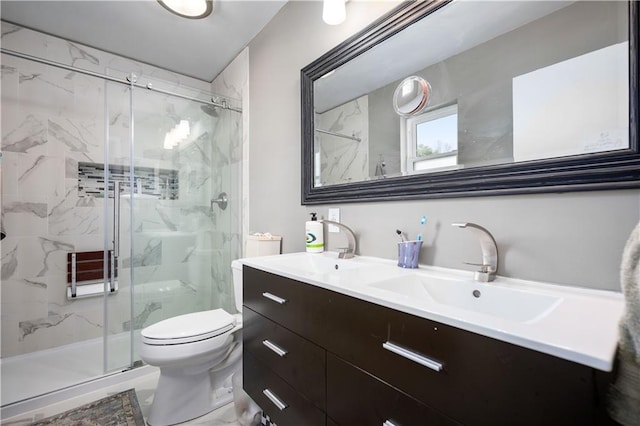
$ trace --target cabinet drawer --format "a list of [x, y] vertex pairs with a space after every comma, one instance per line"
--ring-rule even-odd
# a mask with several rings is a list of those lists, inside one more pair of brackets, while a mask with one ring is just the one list
[[243, 345], [244, 351], [250, 354], [303, 394], [320, 409], [325, 410], [325, 350], [290, 331], [245, 307], [243, 311]]
[[244, 379], [243, 388], [251, 397], [278, 426], [296, 426], [300, 425], [311, 426], [325, 426], [325, 414], [269, 369], [245, 351], [243, 362], [243, 375]]
[[[343, 295], [331, 297], [331, 314], [326, 320], [327, 333], [322, 345], [329, 351], [416, 399], [464, 424], [477, 424], [480, 419], [493, 425], [538, 425], [543, 424], [588, 425], [596, 424], [598, 404], [594, 403], [593, 371], [587, 367], [544, 354]], [[437, 371], [416, 361], [412, 354], [442, 365]], [[402, 355], [402, 348], [410, 351], [409, 356]], [[388, 350], [399, 346], [401, 351]]]
[[459, 424], [437, 412], [433, 409], [413, 399], [366, 373], [329, 354], [327, 358], [327, 415], [341, 425], [350, 426], [380, 426], [384, 425], [407, 426], [460, 426]]
[[327, 314], [327, 306], [325, 302], [329, 291], [273, 274], [243, 266], [243, 304], [254, 311], [316, 343], [321, 333], [325, 318]]

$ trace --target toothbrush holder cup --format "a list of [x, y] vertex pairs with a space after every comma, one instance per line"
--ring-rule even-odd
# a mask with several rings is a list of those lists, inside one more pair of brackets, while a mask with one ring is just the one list
[[398, 243], [398, 266], [405, 268], [418, 268], [418, 263], [420, 252], [422, 245], [423, 241], [419, 240], [415, 241], [406, 241]]

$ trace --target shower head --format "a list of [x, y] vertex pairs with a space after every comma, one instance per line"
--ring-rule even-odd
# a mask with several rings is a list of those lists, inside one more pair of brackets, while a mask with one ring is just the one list
[[208, 115], [212, 117], [218, 117], [217, 108], [214, 106], [210, 104], [204, 104], [206, 105], [201, 105], [201, 110]]

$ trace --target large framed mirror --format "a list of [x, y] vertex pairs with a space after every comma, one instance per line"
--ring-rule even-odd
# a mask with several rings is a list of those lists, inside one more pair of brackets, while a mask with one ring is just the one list
[[637, 1], [535, 1], [520, 0], [491, 2], [438, 0], [406, 2], [301, 70], [302, 116], [302, 204], [456, 197], [507, 194], [639, 188], [640, 184], [640, 164], [638, 112], [639, 6]]

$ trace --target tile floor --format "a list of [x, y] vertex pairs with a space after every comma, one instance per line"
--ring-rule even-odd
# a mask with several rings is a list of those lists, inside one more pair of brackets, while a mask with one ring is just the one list
[[[153, 394], [159, 375], [159, 370], [153, 372], [130, 381], [107, 387], [97, 391], [88, 393], [82, 396], [71, 399], [1, 421], [3, 426], [23, 426], [30, 425], [33, 421], [54, 415], [113, 394], [132, 388], [136, 389], [136, 394], [143, 414], [146, 419], [153, 396]], [[182, 424], [186, 425], [217, 426], [241, 426], [236, 420], [235, 410], [232, 403], [221, 407], [206, 415]]]

